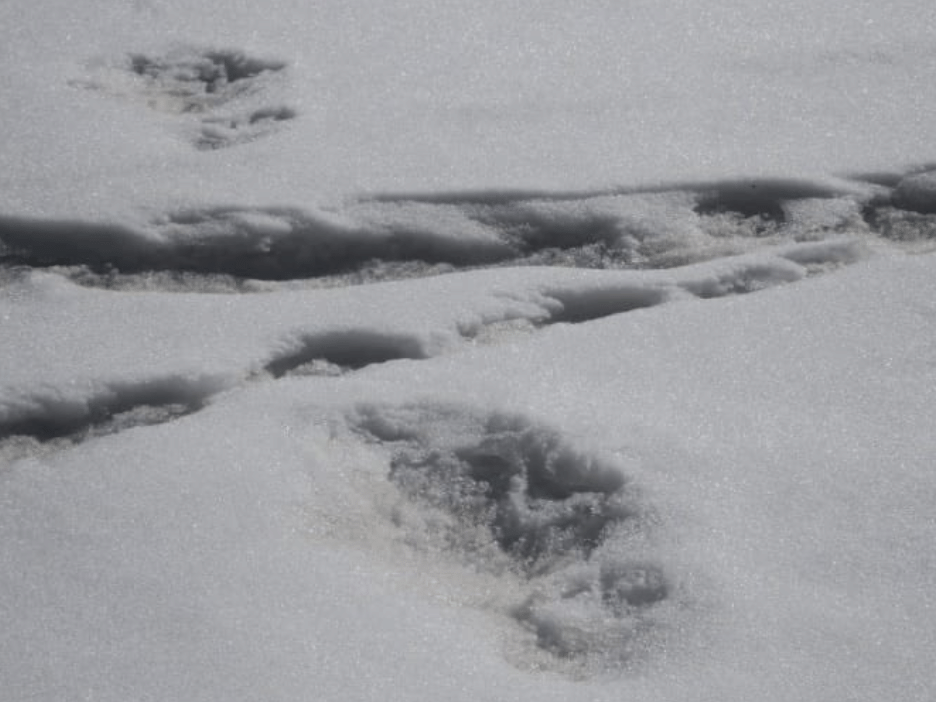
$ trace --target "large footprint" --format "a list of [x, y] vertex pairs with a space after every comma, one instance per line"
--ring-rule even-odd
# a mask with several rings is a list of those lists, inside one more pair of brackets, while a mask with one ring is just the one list
[[123, 58], [114, 65], [92, 67], [90, 80], [73, 83], [80, 86], [122, 96], [142, 98], [149, 107], [158, 111], [178, 115], [183, 121], [183, 131], [195, 147], [202, 150], [217, 149], [251, 141], [273, 132], [280, 124], [296, 117], [298, 112], [286, 105], [266, 102], [265, 93], [275, 76], [287, 68], [285, 61], [255, 57], [238, 50], [222, 50], [179, 47], [160, 55], [137, 53]]
[[461, 407], [418, 406], [402, 407], [364, 406], [358, 409], [351, 420], [358, 431], [389, 450], [388, 476], [406, 503], [397, 522], [415, 545], [453, 555], [471, 568], [518, 577], [527, 595], [507, 612], [533, 636], [537, 647], [563, 662], [621, 664], [646, 650], [658, 619], [664, 616], [676, 589], [669, 574], [647, 545], [654, 522], [653, 510], [613, 461], [578, 449], [557, 431], [517, 415], [479, 412]]

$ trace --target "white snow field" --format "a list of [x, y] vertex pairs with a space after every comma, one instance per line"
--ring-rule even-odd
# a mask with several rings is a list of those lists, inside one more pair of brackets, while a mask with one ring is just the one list
[[232, 2], [3, 0], [0, 20], [0, 701], [636, 700], [641, 702], [924, 701], [936, 698], [936, 42], [936, 5], [922, 0], [750, 3], [721, 0], [480, 2]]

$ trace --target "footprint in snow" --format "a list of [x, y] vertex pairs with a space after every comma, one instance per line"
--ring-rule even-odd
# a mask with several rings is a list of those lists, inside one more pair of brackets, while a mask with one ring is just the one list
[[285, 71], [287, 63], [281, 60], [260, 58], [238, 50], [221, 50], [180, 47], [159, 55], [135, 53], [113, 62], [91, 68], [91, 77], [84, 81], [74, 81], [74, 85], [116, 95], [141, 99], [152, 109], [177, 116], [185, 121], [182, 128], [194, 147], [200, 150], [214, 150], [248, 142], [273, 133], [284, 124], [297, 116], [297, 111], [285, 105], [267, 102], [266, 93], [279, 86], [277, 77]]
[[654, 524], [653, 512], [631, 480], [611, 461], [578, 449], [559, 432], [518, 415], [479, 412], [461, 407], [415, 406], [399, 408], [368, 406], [359, 408], [351, 424], [369, 440], [389, 450], [388, 476], [404, 500], [395, 524], [415, 547], [450, 555], [470, 568], [519, 579], [526, 594], [507, 613], [531, 635], [536, 647], [553, 659], [559, 668], [599, 662], [612, 667], [638, 657], [676, 592], [666, 567], [643, 545]]

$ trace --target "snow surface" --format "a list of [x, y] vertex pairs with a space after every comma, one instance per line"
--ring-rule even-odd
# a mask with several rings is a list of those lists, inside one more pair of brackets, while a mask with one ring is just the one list
[[646, 2], [272, 2], [253, 4], [143, 0], [121, 4], [0, 2], [0, 700], [930, 700], [936, 693], [936, 475], [936, 257], [936, 172], [933, 168], [936, 7], [928, 2], [791, 2], [754, 7], [729, 0]]

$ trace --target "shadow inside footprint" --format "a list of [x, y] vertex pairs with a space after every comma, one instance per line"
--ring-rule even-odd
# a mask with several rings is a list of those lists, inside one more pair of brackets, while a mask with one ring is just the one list
[[297, 115], [296, 111], [287, 106], [261, 108], [245, 115], [224, 117], [207, 117], [203, 119], [198, 136], [194, 141], [195, 147], [200, 150], [215, 150], [249, 142], [270, 134], [281, 123], [294, 119]]
[[277, 356], [265, 365], [264, 370], [276, 378], [292, 375], [339, 375], [343, 373], [362, 369], [368, 366], [403, 359], [422, 359], [428, 356], [419, 339], [411, 336], [361, 329], [330, 332], [303, 337], [294, 348]]
[[[188, 49], [174, 51], [162, 56], [155, 57], [142, 54], [130, 54], [130, 68], [133, 73], [160, 84], [166, 90], [194, 97], [200, 94], [218, 95], [229, 85], [255, 78], [266, 72], [274, 72], [286, 69], [287, 63], [283, 61], [262, 59], [250, 56], [238, 50], [207, 50]], [[197, 108], [197, 103], [189, 102], [188, 109]]]
[[40, 442], [48, 442], [58, 439], [67, 439], [74, 443], [136, 427], [160, 424], [197, 412], [206, 406], [211, 396], [224, 388], [224, 382], [214, 378], [167, 377], [159, 379], [137, 382], [112, 383], [102, 388], [95, 394], [86, 398], [65, 399], [53, 391], [40, 392], [31, 397], [18, 408], [7, 412], [8, 417], [0, 423], [0, 440], [15, 437], [31, 437]]
[[636, 489], [612, 461], [577, 448], [557, 431], [515, 415], [497, 414], [481, 415], [458, 408], [364, 408], [354, 417], [354, 425], [368, 437], [391, 448], [389, 478], [407, 502], [425, 517], [400, 526], [420, 533], [413, 540], [453, 554], [471, 567], [496, 574], [508, 572], [518, 577], [530, 594], [508, 613], [534, 636], [537, 647], [567, 661], [601, 659], [613, 665], [631, 658], [640, 634], [653, 626], [654, 608], [669, 599], [672, 588], [665, 570], [644, 552], [628, 554], [629, 545], [649, 528], [648, 510]]

